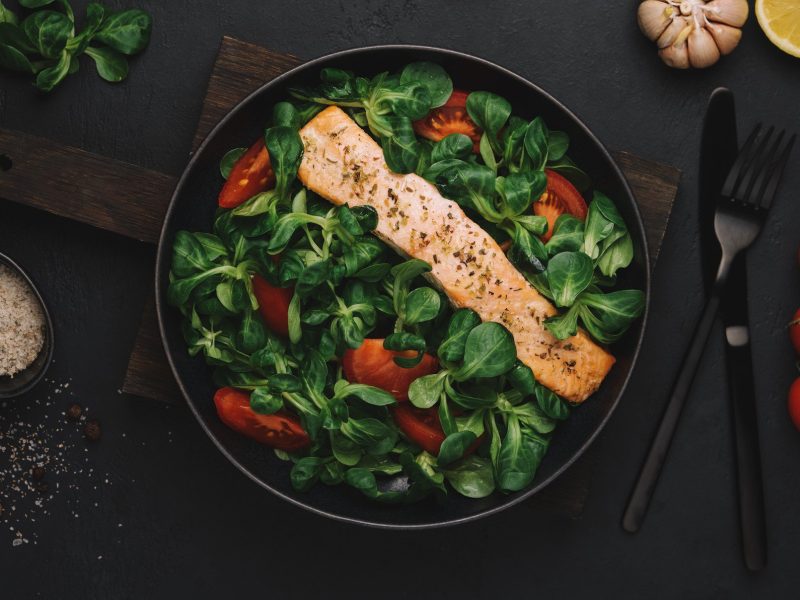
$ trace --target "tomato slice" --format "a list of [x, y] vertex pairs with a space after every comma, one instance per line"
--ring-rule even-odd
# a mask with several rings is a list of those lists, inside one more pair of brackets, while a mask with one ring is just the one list
[[555, 223], [559, 216], [567, 213], [585, 221], [588, 211], [587, 204], [576, 188], [565, 178], [554, 171], [546, 169], [547, 185], [545, 193], [533, 205], [533, 210], [536, 215], [546, 217], [548, 222], [548, 229], [541, 237], [542, 241], [546, 242], [551, 238]]
[[437, 456], [442, 443], [446, 437], [440, 423], [437, 410], [433, 408], [425, 409], [419, 409], [410, 404], [400, 404], [392, 408], [393, 418], [400, 429], [408, 439], [432, 455]]
[[[391, 407], [392, 413], [395, 422], [408, 439], [424, 450], [437, 457], [441, 446], [446, 437], [441, 425], [437, 408], [422, 409], [415, 407], [408, 402]], [[482, 435], [465, 451], [464, 456], [472, 454], [482, 443], [484, 436]], [[452, 413], [457, 416], [461, 412], [454, 407]]]
[[284, 411], [269, 415], [264, 415], [254, 412], [250, 406], [249, 396], [246, 392], [228, 387], [218, 389], [214, 396], [214, 401], [218, 415], [222, 422], [235, 431], [268, 446], [288, 451], [297, 451], [310, 445], [310, 439], [297, 418]]
[[268, 328], [277, 334], [287, 337], [289, 333], [288, 322], [288, 308], [293, 295], [293, 289], [273, 286], [256, 273], [252, 278], [253, 290], [259, 305], [259, 311]]
[[788, 409], [791, 420], [798, 431], [800, 431], [800, 377], [797, 377], [791, 386], [789, 391], [788, 402]]
[[422, 376], [436, 372], [438, 365], [437, 359], [431, 355], [426, 353], [421, 362], [417, 366], [410, 368], [402, 368], [393, 361], [394, 356], [412, 357], [417, 354], [412, 351], [401, 352], [386, 350], [383, 346], [384, 339], [366, 339], [358, 349], [349, 349], [345, 351], [342, 360], [343, 369], [346, 379], [351, 382], [374, 386], [390, 392], [400, 402], [408, 401], [408, 389], [412, 381]]
[[793, 319], [789, 324], [789, 332], [791, 341], [794, 348], [797, 356], [800, 357], [800, 308], [795, 313]]
[[469, 92], [462, 90], [458, 89], [454, 89], [446, 103], [442, 106], [447, 107], [456, 107], [465, 108], [467, 99]]
[[228, 178], [219, 195], [218, 202], [219, 206], [225, 208], [235, 208], [256, 194], [269, 188], [275, 181], [274, 173], [271, 167], [270, 158], [263, 139], [260, 139], [250, 147], [247, 151], [234, 165]]
[[414, 132], [420, 136], [433, 141], [438, 141], [451, 134], [460, 133], [468, 136], [473, 142], [473, 151], [478, 153], [482, 131], [469, 116], [466, 110], [466, 100], [469, 93], [462, 90], [454, 90], [447, 102], [443, 106], [432, 109], [427, 116], [413, 123]]

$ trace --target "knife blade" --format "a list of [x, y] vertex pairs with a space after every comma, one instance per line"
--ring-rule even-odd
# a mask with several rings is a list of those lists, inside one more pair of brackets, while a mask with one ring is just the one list
[[698, 209], [699, 221], [701, 262], [707, 291], [710, 291], [721, 256], [721, 250], [714, 231], [714, 217], [716, 206], [721, 197], [721, 191], [726, 177], [738, 154], [737, 132], [734, 97], [728, 88], [717, 88], [711, 93], [704, 120], [701, 140], [699, 174], [699, 204]]
[[[767, 545], [755, 392], [748, 320], [746, 258], [744, 254], [735, 260], [721, 300], [720, 311], [723, 323], [728, 384], [734, 431], [740, 523], [743, 557], [748, 570], [759, 570], [766, 565]], [[724, 88], [718, 88], [712, 93], [705, 118], [701, 145], [699, 178], [701, 259], [707, 290], [713, 281], [720, 254], [713, 225], [715, 207], [719, 199], [724, 180], [736, 157], [738, 150], [735, 105], [732, 93]]]

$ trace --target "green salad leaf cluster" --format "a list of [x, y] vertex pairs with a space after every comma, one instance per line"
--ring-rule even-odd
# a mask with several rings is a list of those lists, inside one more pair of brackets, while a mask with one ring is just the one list
[[108, 82], [120, 82], [127, 77], [129, 68], [127, 57], [140, 53], [148, 45], [153, 19], [145, 12], [138, 9], [111, 11], [100, 3], [90, 2], [87, 6], [82, 30], [78, 30], [74, 12], [68, 0], [18, 0], [21, 6], [33, 11], [23, 19], [0, 2], [0, 68], [35, 75], [34, 83], [39, 90], [49, 92], [69, 75], [79, 70], [79, 58], [83, 53], [92, 58], [99, 76]]
[[595, 191], [585, 223], [570, 215], [561, 215], [555, 223], [553, 235], [544, 247], [550, 257], [544, 272], [528, 277], [532, 284], [558, 307], [568, 309], [561, 314], [546, 320], [545, 325], [557, 339], [565, 339], [576, 334], [579, 323], [600, 343], [611, 344], [623, 336], [633, 321], [640, 316], [644, 308], [644, 294], [641, 290], [630, 289], [603, 291], [615, 286], [617, 273], [629, 265], [634, 257], [633, 243], [624, 221], [611, 200], [600, 192]]
[[[540, 117], [528, 121], [514, 115], [507, 99], [479, 90], [468, 95], [466, 111], [483, 132], [478, 155], [469, 137], [456, 133], [434, 143], [416, 136], [411, 123], [447, 101], [454, 89], [450, 77], [439, 65], [424, 62], [407, 65], [401, 72], [365, 78], [340, 69], [323, 69], [319, 85], [290, 90], [293, 99], [278, 103], [263, 136], [277, 183], [233, 209], [218, 209], [211, 232], [177, 232], [167, 299], [183, 313], [183, 332], [190, 355], [202, 356], [213, 368], [214, 383], [249, 391], [251, 410], [262, 415], [285, 411], [298, 416], [312, 443], [304, 452], [275, 454], [292, 463], [291, 483], [300, 492], [319, 482], [329, 485], [345, 483], [380, 503], [409, 502], [454, 491], [471, 498], [522, 490], [532, 482], [559, 422], [568, 418], [571, 409], [563, 399], [536, 381], [532, 370], [518, 359], [512, 334], [497, 322], [483, 322], [473, 310], [457, 309], [425, 278], [432, 266], [417, 259], [405, 260], [373, 235], [379, 215], [369, 206], [333, 206], [297, 181], [304, 150], [298, 130], [326, 105], [340, 105], [382, 145], [388, 166], [399, 173], [415, 172], [436, 184], [443, 195], [457, 202], [498, 241], [511, 241], [509, 256], [535, 287], [562, 310], [545, 324], [559, 340], [574, 335], [580, 322], [599, 343], [617, 341], [643, 309], [643, 294], [636, 290], [612, 290], [618, 273], [634, 260], [632, 239], [613, 202], [596, 190], [585, 221], [562, 214], [548, 243], [540, 241], [548, 222], [530, 209], [547, 187], [547, 169], [557, 170], [584, 188], [589, 178], [566, 156], [570, 140], [564, 132], [550, 131]], [[416, 368], [427, 355], [437, 358], [438, 370], [412, 380], [407, 398], [413, 409], [438, 421], [443, 440], [437, 454], [425, 450], [398, 428], [396, 397], [385, 390], [346, 379], [341, 362], [347, 352], [360, 348], [367, 338], [383, 339], [383, 348], [403, 353], [393, 356], [398, 369]], [[290, 292], [287, 338], [274, 333], [262, 321], [252, 279], [255, 275]], [[220, 173], [226, 179], [245, 150], [237, 147], [221, 158]]]

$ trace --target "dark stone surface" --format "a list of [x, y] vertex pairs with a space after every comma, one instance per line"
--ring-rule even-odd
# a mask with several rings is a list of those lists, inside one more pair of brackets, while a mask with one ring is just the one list
[[551, 597], [793, 597], [800, 582], [797, 567], [800, 437], [786, 418], [785, 393], [796, 371], [784, 327], [800, 298], [796, 260], [800, 152], [795, 153], [768, 229], [749, 255], [751, 313], [770, 543], [769, 567], [758, 576], [745, 572], [740, 559], [729, 418], [720, 331], [713, 335], [645, 527], [634, 537], [619, 528], [621, 511], [702, 303], [695, 208], [699, 131], [706, 98], [715, 86], [726, 85], [735, 91], [743, 133], [758, 119], [799, 130], [800, 62], [773, 49], [751, 17], [738, 50], [708, 72], [679, 73], [665, 69], [635, 25], [635, 2], [602, 3], [568, 0], [553, 3], [368, 1], [297, 3], [138, 0], [155, 18], [153, 41], [146, 53], [134, 62], [128, 82], [115, 87], [98, 80], [89, 61], [53, 95], [40, 98], [25, 80], [0, 75], [0, 124], [175, 174], [185, 165], [207, 77], [222, 33], [307, 57], [353, 46], [387, 42], [414, 42], [455, 48], [491, 59], [535, 81], [577, 112], [607, 145], [677, 165], [685, 174], [656, 274], [650, 324], [641, 361], [624, 400], [598, 442], [598, 465], [585, 515], [577, 521], [556, 519], [519, 505], [494, 518], [454, 529], [414, 533], [394, 533], [354, 528], [308, 515], [270, 496], [229, 466], [183, 407], [172, 408], [117, 394], [151, 275], [153, 249], [4, 202], [0, 203], [0, 249], [19, 260], [38, 280], [56, 321], [58, 341], [50, 379], [70, 383], [71, 398], [53, 393], [54, 406], [44, 406], [54, 384], [46, 383], [0, 412], [3, 427], [18, 419], [37, 422], [48, 410], [53, 420], [76, 399], [102, 422], [103, 438], [84, 452], [80, 437], [68, 431], [76, 461], [96, 470], [93, 478], [76, 474], [79, 490], [61, 489], [35, 521], [21, 526], [32, 543], [11, 547], [12, 532], [0, 531], [0, 576], [3, 597], [91, 598], [208, 597], [260, 594], [272, 597], [504, 597], [526, 592]]

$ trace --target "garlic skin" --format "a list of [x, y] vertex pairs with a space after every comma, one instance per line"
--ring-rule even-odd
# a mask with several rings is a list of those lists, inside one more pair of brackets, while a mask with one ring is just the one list
[[741, 28], [747, 20], [749, 13], [749, 7], [746, 0], [713, 0], [705, 4], [704, 9], [706, 15], [709, 20], [719, 22], [734, 27]]
[[676, 7], [666, 4], [660, 0], [644, 0], [639, 7], [637, 16], [640, 29], [651, 41], [656, 41], [672, 22], [672, 18], [676, 11]]
[[690, 63], [688, 49], [688, 44], [685, 43], [679, 46], [671, 45], [659, 51], [659, 55], [665, 64], [673, 68], [682, 69], [689, 69]]
[[667, 65], [674, 68], [706, 68], [716, 63], [722, 55], [731, 54], [741, 39], [742, 33], [741, 29], [749, 15], [748, 0], [645, 0], [639, 4], [637, 16], [639, 27], [646, 37], [657, 44], [660, 56]]
[[677, 43], [678, 37], [685, 31], [690, 28], [690, 21], [685, 17], [679, 16], [674, 18], [670, 24], [656, 41], [658, 47], [663, 48]]
[[742, 35], [741, 29], [717, 23], [712, 23], [707, 27], [722, 55], [726, 55], [732, 52], [738, 44], [741, 39]]
[[704, 28], [693, 28], [687, 40], [690, 63], [693, 68], [706, 68], [714, 64], [719, 60], [721, 53], [712, 35]]

